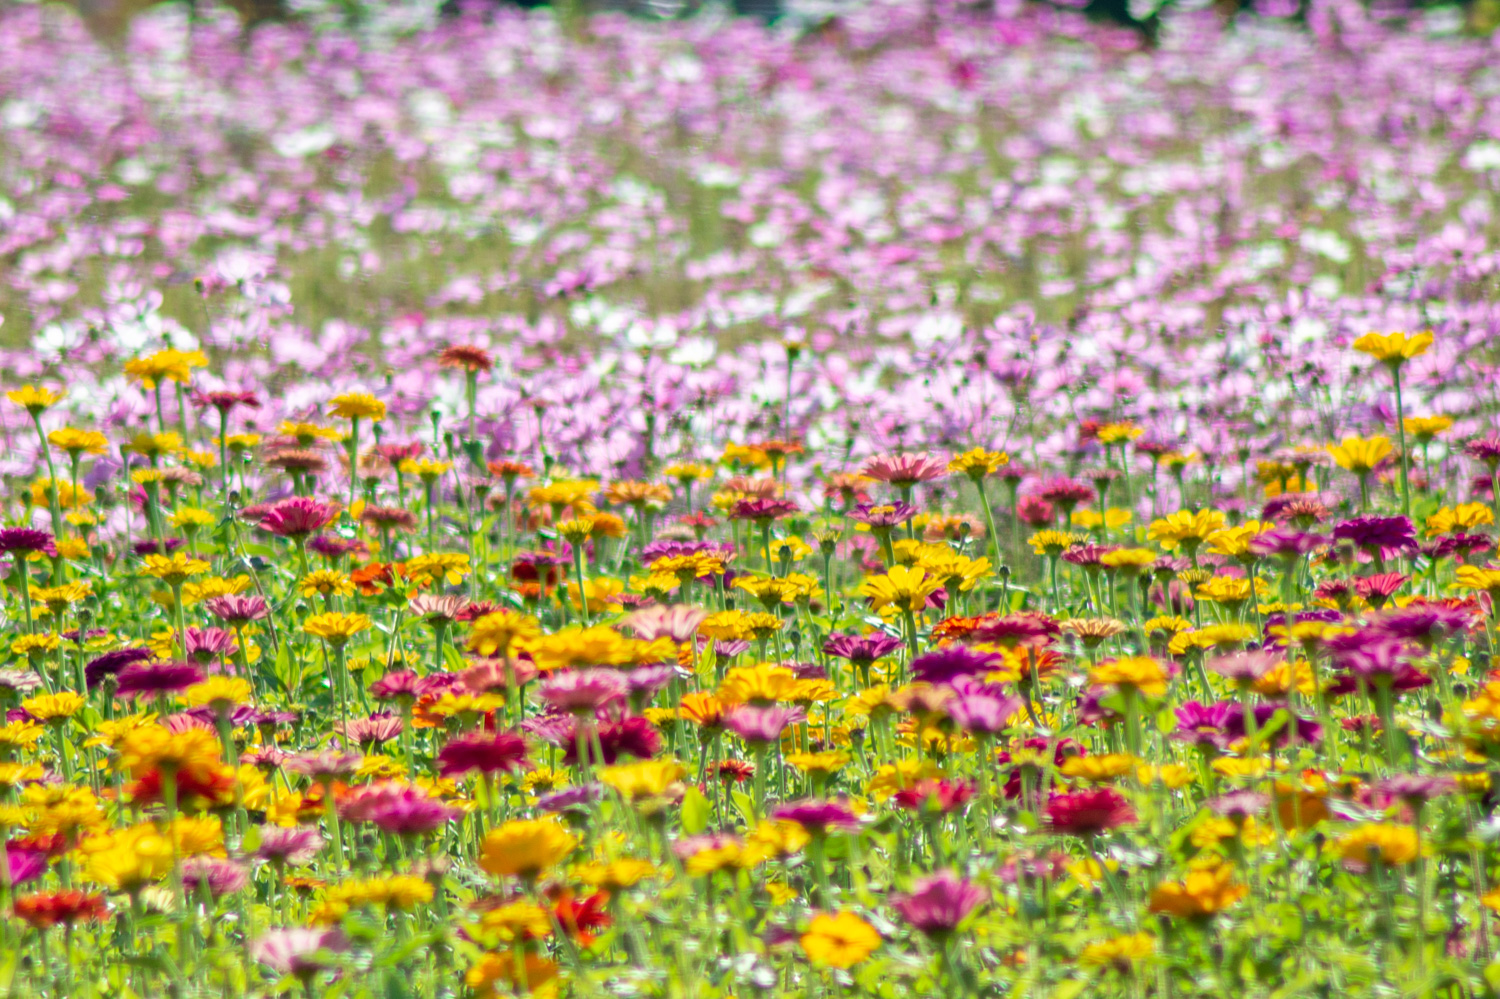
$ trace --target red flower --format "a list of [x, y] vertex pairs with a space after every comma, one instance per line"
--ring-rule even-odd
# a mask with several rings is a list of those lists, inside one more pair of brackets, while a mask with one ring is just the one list
[[69, 925], [84, 921], [101, 921], [108, 913], [103, 895], [90, 895], [80, 891], [65, 891], [37, 893], [17, 898], [14, 904], [15, 915], [35, 928], [44, 929], [59, 924]]
[[1110, 788], [1096, 789], [1052, 796], [1044, 811], [1050, 828], [1054, 832], [1077, 835], [1092, 836], [1116, 827], [1135, 823], [1137, 819], [1135, 811], [1122, 795]]
[[570, 889], [561, 889], [555, 895], [553, 901], [553, 914], [557, 922], [569, 936], [586, 946], [593, 942], [593, 932], [611, 925], [612, 918], [605, 910], [609, 897], [608, 892], [598, 891], [580, 900]]

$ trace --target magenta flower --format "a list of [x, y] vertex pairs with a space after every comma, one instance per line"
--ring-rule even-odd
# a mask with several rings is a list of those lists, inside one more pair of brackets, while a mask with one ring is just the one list
[[227, 624], [238, 625], [264, 619], [268, 614], [266, 599], [258, 595], [227, 595], [211, 598], [204, 603], [205, 608], [216, 617]]
[[325, 504], [307, 497], [292, 497], [275, 503], [260, 519], [260, 527], [277, 536], [295, 539], [301, 539], [315, 533], [333, 521], [338, 516], [339, 508], [331, 504]]
[[283, 865], [299, 866], [311, 862], [327, 843], [316, 829], [306, 826], [287, 827], [265, 826], [260, 829], [260, 842], [255, 854], [264, 860]]
[[499, 771], [512, 772], [526, 766], [527, 747], [524, 739], [514, 732], [479, 732], [451, 739], [439, 752], [436, 760], [440, 774], [445, 777], [453, 777], [473, 771], [489, 774]]
[[337, 960], [335, 956], [349, 949], [349, 942], [340, 929], [283, 928], [270, 930], [256, 940], [251, 949], [252, 957], [282, 974], [288, 974], [304, 982], [308, 981], [318, 972], [334, 966]]
[[988, 891], [950, 871], [944, 871], [919, 881], [911, 893], [896, 896], [893, 902], [896, 909], [913, 928], [927, 936], [941, 937], [951, 933], [973, 912], [990, 899]]
[[137, 662], [123, 667], [117, 676], [116, 696], [124, 697], [135, 695], [153, 696], [183, 690], [203, 680], [204, 675], [200, 667], [191, 663], [180, 663]]
[[724, 715], [723, 723], [725, 728], [753, 746], [766, 746], [778, 740], [786, 729], [805, 720], [806, 716], [801, 707], [740, 705]]
[[859, 473], [865, 477], [900, 487], [908, 487], [918, 483], [937, 480], [948, 476], [946, 460], [927, 454], [892, 454], [877, 456], [866, 461], [860, 468]]

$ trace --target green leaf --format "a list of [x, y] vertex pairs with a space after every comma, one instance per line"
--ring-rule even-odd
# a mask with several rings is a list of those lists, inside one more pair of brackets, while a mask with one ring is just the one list
[[712, 805], [704, 794], [696, 788], [689, 788], [684, 795], [681, 807], [681, 820], [683, 831], [689, 835], [695, 835], [707, 828], [712, 814]]
[[748, 794], [738, 791], [731, 791], [730, 795], [732, 801], [750, 826], [754, 826], [754, 801]]

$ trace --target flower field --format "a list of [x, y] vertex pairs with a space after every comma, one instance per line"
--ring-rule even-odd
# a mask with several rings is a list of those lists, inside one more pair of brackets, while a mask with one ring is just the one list
[[1171, 13], [1154, 43], [1053, 9], [871, 3], [775, 29], [705, 14], [673, 23], [507, 10], [430, 22], [240, 24], [223, 11], [151, 10], [106, 42], [61, 7], [0, 9], [0, 503], [0, 848], [0, 989], [8, 996], [1060, 996], [1479, 996], [1500, 992], [1500, 664], [1494, 660], [1499, 496], [1500, 45], [1454, 32], [1442, 12], [1383, 21], [1359, 5], [1317, 1], [1304, 10]]

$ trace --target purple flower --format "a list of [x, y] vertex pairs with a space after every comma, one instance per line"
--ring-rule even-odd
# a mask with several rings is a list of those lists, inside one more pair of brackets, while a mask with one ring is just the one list
[[877, 529], [889, 530], [909, 520], [919, 512], [916, 507], [903, 502], [884, 504], [861, 503], [848, 513], [851, 519]]
[[216, 899], [242, 890], [248, 882], [248, 875], [243, 865], [230, 860], [205, 856], [194, 856], [182, 862], [183, 883], [190, 897], [195, 897], [206, 887], [210, 896]]
[[1291, 529], [1276, 529], [1256, 536], [1249, 543], [1249, 549], [1252, 554], [1263, 558], [1274, 557], [1290, 560], [1314, 550], [1328, 541], [1323, 536]]
[[151, 696], [183, 690], [203, 680], [204, 674], [198, 665], [187, 663], [171, 663], [137, 662], [122, 668], [118, 674], [116, 696], [146, 695]]
[[999, 658], [996, 654], [971, 650], [963, 646], [954, 645], [917, 656], [911, 663], [915, 680], [936, 684], [947, 684], [960, 677], [973, 677], [992, 671]]
[[1466, 634], [1474, 623], [1473, 615], [1468, 610], [1431, 603], [1414, 604], [1387, 611], [1373, 618], [1368, 626], [1370, 630], [1398, 641], [1416, 643], [1430, 650], [1437, 641], [1445, 637]]
[[415, 787], [390, 784], [364, 786], [342, 801], [339, 807], [339, 816], [354, 823], [369, 822], [384, 832], [405, 836], [416, 836], [430, 833], [463, 814]]
[[852, 828], [858, 825], [858, 816], [844, 803], [832, 801], [805, 800], [786, 804], [776, 809], [773, 814], [773, 818], [794, 822], [814, 835], [824, 835], [832, 828]]
[[848, 660], [856, 665], [868, 665], [879, 659], [889, 655], [901, 647], [901, 640], [879, 633], [863, 636], [838, 633], [830, 633], [821, 649], [827, 655]]
[[1334, 527], [1332, 536], [1335, 541], [1346, 540], [1370, 554], [1379, 554], [1383, 558], [1416, 548], [1414, 528], [1409, 518], [1403, 516], [1395, 517], [1382, 517], [1370, 515], [1358, 517], [1341, 522]]
[[603, 784], [592, 783], [563, 789], [540, 797], [535, 805], [539, 811], [547, 813], [558, 813], [586, 806], [603, 798]]
[[152, 656], [150, 649], [138, 647], [128, 647], [107, 652], [91, 660], [85, 667], [85, 682], [87, 689], [93, 690], [107, 677], [115, 675], [128, 666], [150, 660]]
[[446, 778], [476, 771], [487, 774], [499, 771], [512, 772], [526, 764], [527, 747], [523, 738], [514, 732], [480, 732], [453, 738], [439, 752], [436, 760], [440, 774]]
[[241, 624], [263, 619], [269, 614], [266, 599], [258, 595], [227, 595], [210, 598], [204, 605], [209, 612], [228, 624]]
[[629, 685], [621, 672], [608, 669], [570, 669], [555, 672], [539, 685], [537, 692], [539, 698], [555, 709], [576, 713], [591, 714], [611, 703], [625, 697]]
[[1177, 726], [1172, 736], [1176, 740], [1200, 747], [1224, 748], [1227, 744], [1226, 725], [1232, 703], [1225, 701], [1206, 706], [1196, 700], [1186, 702], [1175, 710]]
[[260, 830], [260, 843], [256, 852], [260, 858], [275, 863], [294, 866], [306, 865], [321, 851], [326, 842], [316, 829], [306, 826], [289, 827], [265, 826]]
[[318, 971], [334, 966], [334, 955], [348, 950], [349, 942], [340, 929], [283, 928], [270, 930], [256, 940], [251, 951], [254, 958], [282, 974], [288, 974], [304, 982], [309, 981]]
[[757, 746], [765, 746], [778, 740], [787, 727], [805, 721], [806, 715], [800, 707], [741, 705], [724, 715], [724, 727], [748, 743]]
[[22, 527], [0, 528], [0, 554], [15, 554], [22, 555], [34, 552], [42, 552], [52, 556], [56, 554], [53, 535], [45, 531]]
[[931, 877], [919, 881], [911, 893], [897, 896], [893, 903], [899, 913], [913, 928], [928, 936], [940, 937], [951, 933], [976, 909], [990, 899], [987, 890], [949, 871], [943, 871]]

